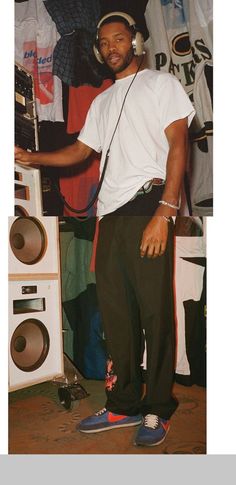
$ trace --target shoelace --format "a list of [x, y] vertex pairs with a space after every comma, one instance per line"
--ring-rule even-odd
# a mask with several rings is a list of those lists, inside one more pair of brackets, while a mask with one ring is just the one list
[[147, 427], [154, 429], [155, 429], [158, 427], [159, 421], [159, 417], [157, 415], [151, 414], [149, 414], [145, 416], [144, 421], [144, 426]]
[[106, 408], [104, 408], [94, 414], [97, 416], [99, 416], [103, 414], [107, 411]]

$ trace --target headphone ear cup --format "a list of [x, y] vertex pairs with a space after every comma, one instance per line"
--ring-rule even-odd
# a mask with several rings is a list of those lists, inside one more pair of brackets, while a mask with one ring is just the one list
[[135, 34], [135, 35], [132, 42], [134, 53], [136, 56], [140, 56], [140, 55], [144, 54], [144, 39], [142, 34], [140, 33], [142, 32], [137, 31]]
[[93, 45], [93, 51], [98, 62], [102, 64], [104, 63], [103, 59], [97, 47], [95, 46], [97, 45]]

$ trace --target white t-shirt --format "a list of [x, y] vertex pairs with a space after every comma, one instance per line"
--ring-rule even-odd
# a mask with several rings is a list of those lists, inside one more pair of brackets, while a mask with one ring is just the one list
[[[110, 154], [105, 176], [99, 195], [97, 207], [97, 215], [101, 216], [112, 212], [122, 206], [131, 199], [143, 184], [154, 177], [165, 179], [166, 175], [166, 165], [169, 148], [168, 142], [164, 131], [167, 126], [178, 119], [188, 117], [189, 126], [195, 113], [194, 109], [188, 97], [180, 83], [173, 75], [153, 70], [145, 69], [138, 73], [127, 96], [121, 116], [110, 150]], [[84, 127], [81, 131], [78, 139], [98, 152], [102, 152], [100, 171], [102, 171], [106, 155], [121, 109], [124, 98], [134, 75], [130, 75], [120, 80], [116, 80], [114, 84], [95, 98], [89, 109]]]

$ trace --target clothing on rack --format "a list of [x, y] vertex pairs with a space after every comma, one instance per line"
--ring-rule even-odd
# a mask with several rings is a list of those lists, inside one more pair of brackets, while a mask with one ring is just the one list
[[[93, 153], [89, 160], [83, 163], [82, 166], [68, 168], [61, 171], [60, 182], [60, 189], [66, 200], [73, 208], [80, 209], [87, 206], [96, 190], [99, 179], [99, 173], [100, 157], [95, 153]], [[84, 124], [88, 110], [94, 98], [100, 93], [109, 87], [113, 82], [109, 79], [105, 79], [100, 87], [86, 86], [81, 86], [76, 88], [69, 86], [68, 112], [67, 133], [78, 133], [82, 128]], [[82, 216], [95, 216], [96, 212], [96, 202], [87, 213], [82, 214]], [[64, 215], [70, 215], [75, 216], [75, 214], [66, 207], [64, 209]]]
[[94, 98], [103, 91], [109, 87], [112, 83], [112, 79], [107, 79], [102, 82], [100, 87], [89, 86], [87, 85], [76, 88], [71, 86], [69, 88], [68, 112], [67, 127], [67, 132], [72, 133], [79, 132], [83, 128], [88, 110]]
[[[189, 342], [187, 342], [187, 334], [189, 337], [189, 330], [187, 326], [192, 322], [187, 321], [186, 307], [185, 303], [190, 301], [195, 302], [200, 302], [203, 290], [205, 267], [204, 263], [206, 256], [206, 223], [205, 219], [202, 220], [198, 217], [186, 218], [176, 218], [176, 222], [175, 253], [175, 290], [176, 312], [176, 374], [183, 376], [190, 376], [191, 372], [191, 361], [188, 352]], [[195, 342], [190, 341], [190, 348], [200, 348], [200, 342], [196, 340]], [[191, 323], [200, 326], [202, 321], [201, 315], [199, 313], [199, 319]], [[197, 335], [204, 332], [197, 331]]]
[[53, 73], [59, 77], [63, 82], [71, 86], [77, 87], [81, 85], [88, 84], [95, 86], [100, 86], [104, 78], [108, 76], [106, 67], [97, 62], [93, 52], [93, 47], [96, 31], [96, 27], [100, 17], [100, 5], [99, 0], [47, 0], [44, 3], [49, 14], [55, 23], [57, 29], [61, 36], [54, 50], [53, 65]]
[[59, 36], [55, 25], [45, 8], [42, 0], [29, 0], [26, 2], [15, 4], [15, 60], [33, 75], [34, 81], [36, 101], [36, 108], [39, 121], [45, 120], [48, 121], [63, 121], [62, 102], [62, 88], [60, 79], [52, 74], [53, 59], [53, 52]]
[[213, 130], [212, 119], [212, 94], [205, 76], [205, 66], [212, 66], [212, 0], [205, 2], [198, 0], [191, 2], [187, 0], [148, 0], [145, 12], [145, 17], [150, 36], [145, 45], [148, 52], [147, 58], [148, 66], [154, 69], [174, 74], [180, 81], [191, 100], [196, 110], [196, 116], [190, 129], [191, 139], [194, 143], [192, 149], [186, 176], [189, 180], [190, 192], [193, 215], [201, 215], [201, 211], [208, 208], [208, 213], [203, 215], [212, 215], [213, 184], [212, 139]]

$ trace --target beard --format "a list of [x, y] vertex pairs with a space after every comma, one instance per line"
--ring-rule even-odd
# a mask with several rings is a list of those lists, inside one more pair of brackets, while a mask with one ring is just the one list
[[116, 66], [111, 65], [108, 60], [109, 56], [105, 59], [104, 60], [104, 61], [109, 68], [110, 69], [116, 74], [117, 73], [119, 73], [125, 70], [130, 64], [134, 56], [133, 48], [132, 46], [125, 56], [122, 63]]

